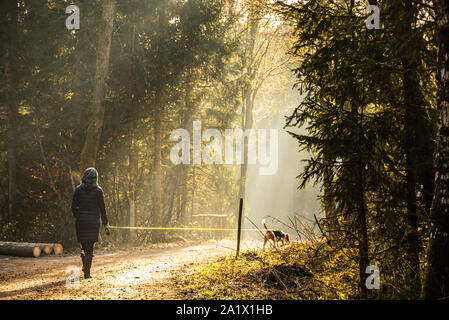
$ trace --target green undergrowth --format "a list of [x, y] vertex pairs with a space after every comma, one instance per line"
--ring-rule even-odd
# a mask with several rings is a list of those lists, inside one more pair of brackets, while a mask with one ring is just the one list
[[337, 254], [324, 243], [312, 245], [293, 243], [279, 251], [273, 249], [265, 252], [251, 250], [244, 252], [236, 259], [234, 255], [220, 258], [208, 264], [197, 267], [189, 272], [180, 286], [187, 299], [195, 299], [331, 299], [349, 299], [356, 296], [357, 283], [356, 266], [352, 266], [350, 261], [345, 254]]

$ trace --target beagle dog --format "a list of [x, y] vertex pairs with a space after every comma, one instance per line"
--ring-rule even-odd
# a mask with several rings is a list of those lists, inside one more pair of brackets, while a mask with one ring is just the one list
[[265, 223], [265, 219], [262, 219], [262, 224], [266, 231], [264, 237], [263, 252], [265, 249], [266, 243], [270, 240], [272, 240], [274, 244], [275, 248], [280, 248], [280, 244], [279, 243], [281, 242], [283, 246], [288, 243], [289, 243], [289, 235], [279, 230], [270, 230], [267, 228]]

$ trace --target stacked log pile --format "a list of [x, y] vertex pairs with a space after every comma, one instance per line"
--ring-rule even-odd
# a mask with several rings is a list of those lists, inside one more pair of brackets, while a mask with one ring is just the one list
[[38, 257], [43, 254], [48, 255], [53, 253], [54, 254], [59, 255], [63, 253], [63, 248], [61, 244], [49, 243], [38, 243], [16, 242], [0, 242], [0, 255], [20, 256], [27, 257]]

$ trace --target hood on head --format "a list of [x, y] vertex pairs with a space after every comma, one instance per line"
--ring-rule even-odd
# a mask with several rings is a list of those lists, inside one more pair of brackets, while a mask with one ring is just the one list
[[96, 188], [98, 184], [98, 173], [96, 169], [94, 168], [87, 168], [83, 174], [81, 188], [84, 190], [90, 190]]

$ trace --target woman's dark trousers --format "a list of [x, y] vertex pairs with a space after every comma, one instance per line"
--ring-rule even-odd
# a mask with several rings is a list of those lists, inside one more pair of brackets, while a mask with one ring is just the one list
[[81, 257], [83, 265], [83, 270], [85, 280], [86, 279], [91, 278], [90, 274], [91, 264], [92, 266], [93, 252], [94, 242], [84, 242], [82, 243], [81, 244]]

